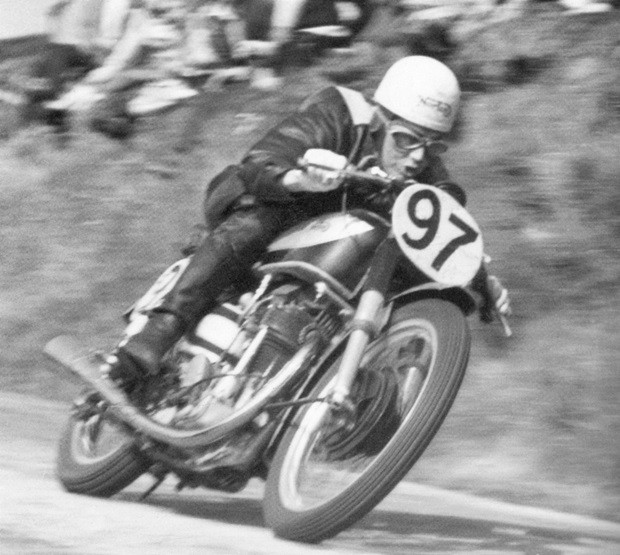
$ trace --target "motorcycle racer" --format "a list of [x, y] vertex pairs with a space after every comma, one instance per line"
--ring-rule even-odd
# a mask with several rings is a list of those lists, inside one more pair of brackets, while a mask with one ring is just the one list
[[[227, 286], [243, 278], [272, 240], [283, 231], [305, 219], [341, 209], [339, 170], [351, 164], [374, 168], [390, 177], [437, 185], [448, 180], [449, 175], [440, 157], [447, 147], [443, 140], [454, 124], [460, 100], [460, 88], [454, 73], [442, 62], [423, 56], [409, 56], [399, 60], [388, 69], [370, 100], [354, 90], [330, 86], [307, 99], [298, 110], [265, 134], [244, 156], [239, 164], [227, 167], [207, 185], [204, 206], [207, 233], [193, 253], [190, 263], [160, 306], [152, 311], [144, 328], [118, 347], [119, 363], [111, 377], [128, 388], [146, 376], [158, 374], [161, 359], [183, 334], [215, 306], [218, 296]], [[510, 314], [510, 302], [507, 292], [496, 277], [487, 275], [484, 267], [472, 284], [490, 299], [481, 314], [489, 320], [492, 306], [501, 314]], [[362, 192], [351, 190], [349, 205], [372, 207], [372, 201]]]

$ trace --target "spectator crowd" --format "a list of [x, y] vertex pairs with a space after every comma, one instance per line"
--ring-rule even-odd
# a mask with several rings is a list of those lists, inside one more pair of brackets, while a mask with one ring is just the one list
[[[19, 83], [19, 89], [26, 99], [22, 122], [43, 121], [61, 131], [70, 125], [71, 115], [77, 112], [85, 113], [90, 127], [111, 137], [122, 138], [131, 135], [137, 118], [175, 104], [198, 94], [203, 83], [223, 83], [229, 81], [247, 81], [250, 87], [273, 91], [280, 85], [283, 67], [300, 56], [311, 57], [327, 49], [349, 47], [368, 25], [376, 9], [387, 6], [413, 21], [453, 20], [466, 13], [515, 14], [532, 0], [353, 0], [346, 1], [327, 0], [55, 0], [48, 12], [48, 41]], [[614, 3], [604, 0], [559, 0], [568, 13], [588, 13], [610, 9]], [[445, 29], [439, 26], [441, 41], [446, 44]]]
[[279, 86], [279, 72], [298, 44], [315, 50], [348, 44], [369, 20], [374, 4], [372, 0], [341, 2], [330, 0], [57, 0], [49, 10], [49, 41], [22, 78], [20, 88], [27, 98], [24, 121], [43, 120], [60, 129], [68, 125], [68, 116], [75, 111], [88, 111], [91, 127], [117, 138], [130, 135], [134, 119], [198, 94], [195, 84], [205, 80], [247, 80], [252, 87], [269, 90]]

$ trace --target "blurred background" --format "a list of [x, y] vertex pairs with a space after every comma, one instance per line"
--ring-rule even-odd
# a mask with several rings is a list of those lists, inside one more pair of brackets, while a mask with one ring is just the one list
[[242, 79], [189, 82], [198, 93], [187, 100], [137, 119], [132, 134], [119, 140], [92, 130], [78, 113], [61, 133], [47, 122], [22, 125], [23, 104], [14, 83], [33, 58], [33, 37], [12, 36], [0, 46], [0, 389], [69, 403], [77, 388], [60, 377], [41, 352], [45, 343], [59, 333], [73, 333], [95, 348], [110, 348], [122, 332], [121, 314], [179, 254], [193, 224], [200, 222], [203, 189], [210, 178], [239, 157], [263, 132], [297, 106], [308, 93], [334, 83], [371, 93], [387, 66], [403, 55], [420, 53], [440, 58], [457, 72], [464, 92], [462, 111], [445, 160], [453, 176], [469, 193], [469, 209], [482, 227], [493, 270], [512, 293], [514, 336], [505, 339], [500, 326], [485, 326], [472, 316], [474, 344], [469, 371], [451, 414], [409, 478], [422, 483], [615, 520], [620, 520], [620, 247], [620, 19], [617, 2], [596, 2], [602, 9], [587, 8], [592, 2], [388, 2], [373, 2], [373, 15], [362, 31], [344, 46], [295, 50], [277, 69], [277, 88], [264, 88]]

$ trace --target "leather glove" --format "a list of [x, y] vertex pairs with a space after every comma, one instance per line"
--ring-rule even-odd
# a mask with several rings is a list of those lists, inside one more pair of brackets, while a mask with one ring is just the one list
[[509, 317], [512, 313], [510, 298], [507, 289], [503, 287], [499, 279], [493, 275], [489, 275], [487, 279], [487, 285], [489, 293], [497, 313], [505, 317]]
[[286, 188], [292, 192], [326, 192], [337, 189], [340, 185], [342, 180], [339, 170], [346, 168], [348, 162], [346, 157], [325, 149], [308, 149], [300, 161], [305, 167], [301, 169], [290, 170], [284, 177], [282, 183]]
[[482, 302], [479, 308], [480, 317], [483, 322], [489, 323], [495, 320], [497, 316], [505, 318], [511, 315], [510, 299], [507, 291], [496, 276], [488, 274], [484, 266], [474, 279], [472, 283], [472, 289], [482, 296]]

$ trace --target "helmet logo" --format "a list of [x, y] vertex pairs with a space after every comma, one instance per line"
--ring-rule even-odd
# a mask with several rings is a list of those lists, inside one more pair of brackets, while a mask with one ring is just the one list
[[444, 102], [434, 99], [430, 97], [423, 97], [419, 96], [420, 103], [434, 109], [446, 118], [449, 118], [452, 112], [452, 107], [448, 104]]

